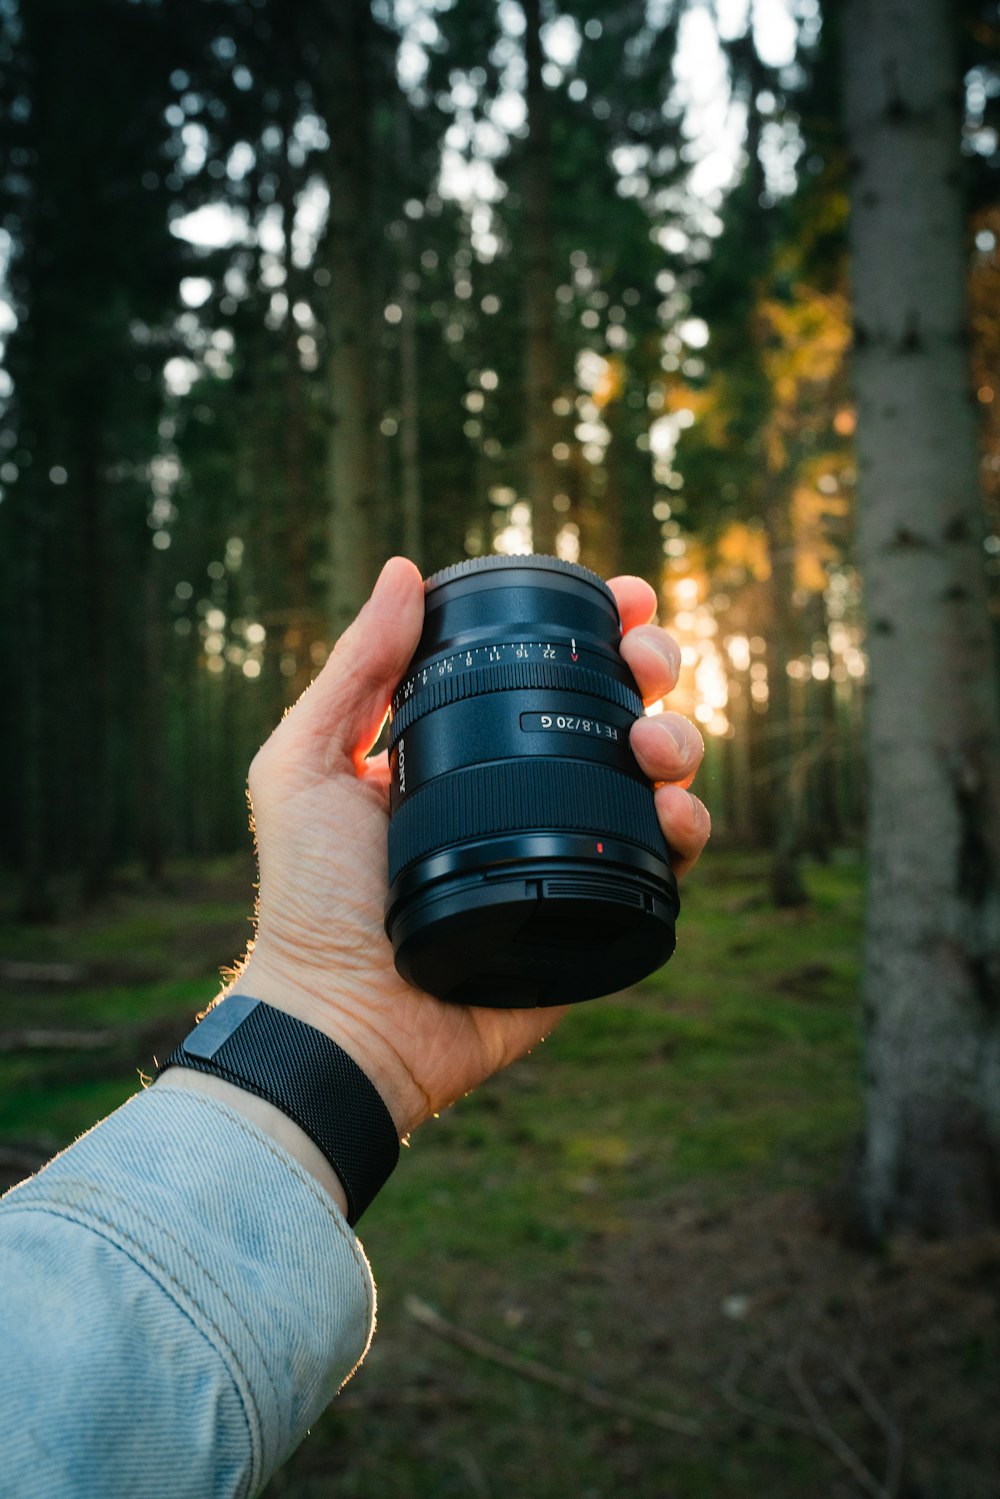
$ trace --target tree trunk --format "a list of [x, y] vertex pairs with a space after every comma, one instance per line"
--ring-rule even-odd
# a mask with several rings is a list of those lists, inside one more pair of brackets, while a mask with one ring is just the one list
[[523, 166], [524, 224], [524, 294], [526, 445], [526, 490], [532, 513], [533, 550], [541, 554], [554, 554], [558, 519], [552, 503], [559, 484], [553, 450], [558, 434], [553, 405], [557, 392], [555, 326], [555, 283], [553, 257], [551, 194], [551, 106], [542, 77], [542, 57], [540, 0], [522, 0], [525, 19], [526, 104], [528, 129]]
[[143, 592], [143, 711], [139, 774], [137, 783], [140, 794], [137, 816], [145, 875], [149, 884], [158, 885], [163, 881], [166, 852], [165, 816], [166, 793], [165, 742], [166, 735], [165, 682], [163, 655], [164, 612], [161, 602], [159, 555], [150, 545], [145, 561], [141, 584]]
[[330, 141], [327, 157], [330, 210], [324, 249], [330, 283], [327, 313], [328, 367], [331, 423], [326, 473], [329, 549], [329, 613], [333, 633], [338, 636], [356, 615], [374, 583], [374, 542], [377, 477], [374, 431], [375, 409], [371, 363], [369, 178], [371, 170], [368, 73], [372, 19], [368, 0], [326, 0], [326, 97], [323, 101]]
[[95, 443], [94, 424], [86, 426], [79, 436], [79, 492], [83, 540], [85, 623], [87, 650], [84, 660], [89, 679], [87, 695], [89, 710], [86, 731], [86, 835], [82, 895], [85, 904], [93, 904], [106, 894], [111, 882], [113, 797], [111, 758], [111, 738], [113, 713], [109, 626], [110, 601], [112, 597], [112, 570], [109, 565], [105, 481]]
[[[800, 873], [800, 803], [788, 664], [794, 653], [796, 626], [794, 598], [795, 576], [795, 540], [791, 506], [791, 464], [787, 458], [779, 468], [766, 434], [776, 420], [774, 391], [764, 363], [765, 332], [752, 306], [747, 319], [749, 389], [744, 396], [743, 418], [747, 434], [747, 453], [757, 470], [757, 497], [768, 543], [770, 573], [765, 586], [769, 622], [766, 647], [768, 690], [766, 719], [756, 719], [753, 754], [760, 826], [767, 829], [771, 846], [769, 882], [772, 899], [780, 908], [804, 905], [808, 898]], [[766, 295], [774, 276], [774, 222], [767, 209], [763, 148], [765, 123], [760, 106], [761, 93], [771, 84], [753, 41], [753, 7], [749, 8], [744, 35], [730, 45], [730, 64], [741, 83], [747, 106], [747, 177], [751, 194], [751, 211], [747, 222], [746, 245], [748, 274], [758, 279], [757, 296]]]
[[[409, 224], [404, 221], [404, 231], [399, 242], [399, 286], [398, 297], [401, 315], [399, 330], [399, 380], [400, 402], [399, 451], [400, 498], [403, 552], [423, 571], [424, 565], [423, 508], [420, 463], [420, 441], [419, 364], [416, 293], [420, 284], [416, 269], [412, 233]], [[408, 101], [401, 95], [397, 102], [396, 131], [398, 157], [409, 187], [412, 174], [412, 144]]]
[[792, 717], [791, 685], [787, 668], [796, 653], [794, 599], [795, 547], [789, 499], [780, 478], [775, 479], [782, 491], [768, 506], [764, 516], [771, 566], [769, 589], [771, 619], [767, 639], [767, 663], [768, 673], [767, 754], [774, 821], [770, 878], [771, 897], [780, 908], [807, 904], [808, 896], [800, 872], [801, 838], [802, 768], [799, 764]]
[[602, 413], [604, 421], [611, 433], [611, 440], [606, 450], [604, 462], [604, 491], [601, 504], [602, 536], [601, 576], [612, 577], [622, 572], [624, 495], [626, 481], [625, 447], [629, 440], [628, 422], [623, 389], [621, 396], [610, 401]]
[[15, 502], [20, 501], [22, 605], [21, 609], [20, 658], [23, 680], [21, 727], [21, 803], [20, 812], [22, 835], [19, 902], [19, 916], [26, 921], [45, 921], [55, 913], [51, 890], [45, 804], [46, 754], [46, 682], [42, 586], [43, 518], [40, 504], [32, 507], [24, 503], [25, 496], [17, 496]]
[[726, 658], [729, 695], [727, 709], [731, 730], [722, 742], [724, 772], [722, 779], [723, 799], [723, 833], [737, 845], [745, 848], [757, 842], [754, 806], [753, 763], [751, 753], [751, 724], [752, 718], [749, 671], [737, 668]]
[[876, 1237], [898, 1229], [953, 1234], [999, 1220], [1000, 1202], [1000, 710], [981, 549], [982, 524], [966, 345], [964, 226], [959, 148], [957, 20], [947, 0], [853, 0], [843, 8], [846, 125], [853, 164], [851, 229], [855, 294], [855, 377], [859, 409], [860, 552], [867, 590], [871, 685], [869, 704], [869, 878], [865, 980], [867, 1063], [863, 1196], [868, 1225]]
[[289, 610], [283, 650], [294, 657], [295, 669], [285, 680], [287, 703], [293, 703], [309, 684], [314, 671], [311, 648], [318, 633], [322, 633], [311, 605], [309, 476], [307, 470], [307, 394], [298, 351], [298, 327], [293, 313], [300, 274], [293, 260], [293, 236], [296, 206], [295, 167], [292, 157], [297, 100], [289, 89], [283, 102], [283, 150], [277, 196], [282, 217], [283, 251], [287, 305], [282, 333], [283, 346], [284, 426], [284, 532]]
[[[815, 859], [828, 860], [832, 851], [845, 841], [840, 798], [840, 758], [843, 748], [839, 742], [837, 721], [836, 686], [832, 674], [806, 683], [806, 729], [809, 754], [806, 819], [804, 830], [804, 843]], [[829, 628], [823, 595], [815, 595], [807, 612], [813, 648], [818, 640], [825, 642], [829, 660]]]

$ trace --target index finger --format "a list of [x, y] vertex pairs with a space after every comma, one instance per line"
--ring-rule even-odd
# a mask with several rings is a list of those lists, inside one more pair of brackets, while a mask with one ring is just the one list
[[622, 622], [623, 633], [638, 625], [647, 624], [655, 620], [657, 611], [657, 596], [652, 587], [642, 578], [631, 575], [624, 575], [608, 580], [608, 585], [615, 596]]

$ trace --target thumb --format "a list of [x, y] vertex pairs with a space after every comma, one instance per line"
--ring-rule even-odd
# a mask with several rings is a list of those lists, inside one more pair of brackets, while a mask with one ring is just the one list
[[391, 694], [416, 650], [423, 621], [423, 584], [418, 568], [405, 557], [393, 557], [385, 564], [368, 601], [337, 643], [321, 672], [287, 715], [281, 727], [287, 737], [302, 735], [321, 745], [328, 768], [331, 754], [359, 764], [375, 741], [385, 717]]

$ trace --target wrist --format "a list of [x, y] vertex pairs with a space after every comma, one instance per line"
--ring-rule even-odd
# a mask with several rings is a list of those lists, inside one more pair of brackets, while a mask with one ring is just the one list
[[[325, 1157], [343, 1187], [348, 1221], [353, 1227], [394, 1169], [399, 1157], [399, 1140], [394, 1120], [373, 1083], [344, 1049], [305, 1021], [252, 995], [232, 992], [211, 1008], [162, 1064], [160, 1076], [178, 1068], [223, 1081], [265, 1101], [305, 1133]], [[265, 1127], [288, 1138], [285, 1126], [268, 1115]]]
[[252, 954], [225, 993], [247, 993], [315, 1028], [347, 1053], [377, 1089], [391, 1115], [401, 1140], [431, 1113], [428, 1102], [396, 1048], [373, 1027], [364, 1011], [370, 995], [341, 982], [332, 981], [323, 969], [306, 969], [274, 956], [258, 941]]

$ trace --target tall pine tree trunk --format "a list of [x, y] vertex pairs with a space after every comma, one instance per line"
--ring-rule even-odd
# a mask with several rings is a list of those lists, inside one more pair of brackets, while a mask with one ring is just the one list
[[372, 168], [369, 124], [370, 92], [368, 80], [372, 20], [369, 0], [326, 0], [325, 116], [331, 143], [327, 155], [330, 208], [324, 250], [330, 281], [326, 323], [331, 422], [326, 473], [329, 548], [329, 613], [334, 635], [342, 633], [364, 603], [373, 584], [377, 494], [369, 287], [371, 266], [369, 181]]
[[869, 886], [866, 945], [867, 1111], [863, 1191], [869, 1229], [877, 1236], [900, 1229], [949, 1234], [998, 1220], [1000, 1203], [1000, 712], [982, 561], [982, 524], [966, 345], [964, 226], [959, 149], [957, 19], [948, 0], [852, 0], [843, 8], [845, 113], [853, 170], [851, 227], [855, 297], [855, 377], [859, 409], [860, 550], [866, 584], [871, 672], [869, 711]]
[[787, 666], [796, 653], [797, 622], [794, 601], [795, 575], [795, 541], [787, 486], [779, 475], [773, 479], [778, 492], [763, 514], [771, 568], [768, 584], [770, 619], [767, 641], [768, 694], [767, 731], [767, 754], [774, 819], [770, 879], [771, 897], [780, 908], [807, 904], [808, 898], [800, 871], [802, 806], [792, 712], [791, 687]]
[[164, 613], [160, 583], [160, 554], [151, 545], [144, 560], [141, 582], [143, 601], [142, 613], [143, 697], [142, 729], [137, 784], [139, 794], [136, 815], [146, 880], [152, 884], [160, 884], [163, 879], [166, 856], [166, 687], [163, 654]]
[[85, 633], [87, 644], [85, 667], [88, 674], [86, 741], [86, 835], [82, 895], [86, 904], [96, 902], [106, 894], [111, 883], [113, 802], [111, 739], [113, 713], [109, 615], [113, 581], [109, 558], [106, 483], [97, 449], [97, 417], [90, 424], [85, 421], [79, 435], [79, 501], [83, 538]]
[[17, 518], [20, 522], [21, 624], [19, 659], [23, 678], [22, 711], [19, 719], [21, 780], [20, 788], [21, 850], [19, 916], [28, 921], [48, 920], [54, 913], [45, 809], [47, 679], [45, 654], [42, 570], [44, 513], [40, 504], [24, 503], [33, 497], [20, 494], [7, 503], [18, 504]]
[[[420, 286], [410, 225], [404, 219], [404, 230], [399, 242], [399, 283], [398, 298], [401, 314], [399, 329], [399, 390], [400, 394], [399, 469], [402, 546], [404, 553], [423, 571], [424, 536], [420, 452], [419, 360], [416, 293]], [[412, 135], [408, 101], [401, 94], [396, 105], [396, 135], [399, 163], [409, 188], [412, 176]]]
[[400, 462], [400, 502], [402, 526], [402, 546], [405, 554], [423, 571], [423, 509], [420, 461], [419, 422], [419, 371], [416, 303], [411, 284], [413, 270], [404, 270], [401, 280], [399, 296], [402, 315], [399, 332], [400, 386], [400, 417], [399, 440]]
[[555, 292], [552, 232], [552, 174], [551, 107], [542, 77], [543, 60], [540, 0], [522, 0], [525, 19], [526, 108], [528, 129], [523, 168], [524, 222], [524, 299], [526, 439], [526, 490], [532, 513], [533, 549], [538, 554], [554, 554], [557, 527], [553, 499], [557, 490], [557, 472], [552, 450], [558, 435], [553, 405], [556, 395]]
[[[767, 426], [774, 421], [774, 394], [764, 366], [762, 331], [752, 311], [748, 332], [756, 360], [758, 430], [751, 436], [749, 451], [756, 459], [763, 488], [761, 514], [768, 545], [770, 570], [766, 585], [769, 619], [767, 639], [768, 706], [762, 747], [766, 770], [761, 787], [768, 801], [764, 820], [769, 824], [771, 839], [769, 881], [772, 898], [780, 908], [804, 905], [809, 900], [801, 875], [801, 800], [796, 787], [796, 759], [788, 665], [795, 652], [796, 627], [795, 588], [795, 545], [789, 460], [781, 470], [776, 467], [767, 438]], [[768, 279], [773, 275], [773, 225], [765, 210], [766, 186], [762, 149], [764, 123], [759, 101], [768, 81], [752, 36], [752, 7], [741, 44], [747, 91], [747, 168], [755, 206], [749, 227], [751, 260]]]
[[293, 244], [296, 204], [293, 144], [297, 101], [289, 90], [284, 100], [283, 149], [277, 197], [282, 217], [283, 254], [287, 303], [283, 329], [284, 444], [284, 531], [289, 611], [283, 648], [294, 657], [295, 669], [286, 682], [288, 702], [294, 702], [309, 683], [313, 672], [312, 647], [317, 634], [321, 634], [311, 603], [309, 478], [307, 470], [307, 393], [298, 355], [298, 329], [293, 310], [298, 299], [300, 272], [294, 263]]

